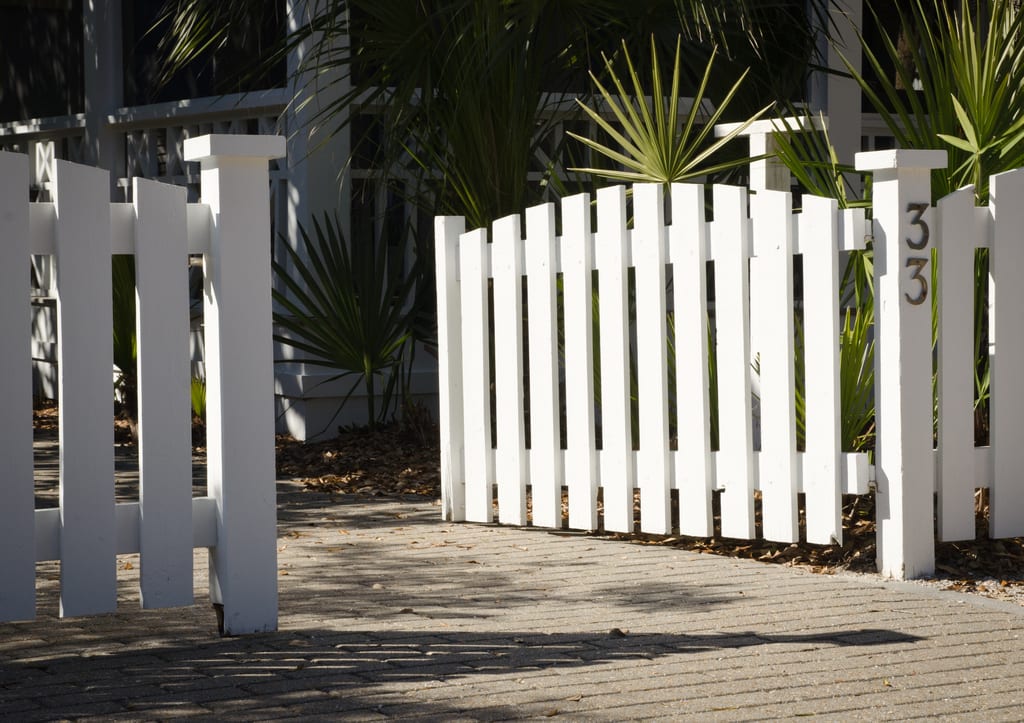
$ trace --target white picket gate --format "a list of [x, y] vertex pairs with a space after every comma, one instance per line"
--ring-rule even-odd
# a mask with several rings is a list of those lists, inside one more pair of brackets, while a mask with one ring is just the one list
[[[0, 379], [4, 392], [0, 418], [0, 620], [32, 619], [36, 614], [35, 562], [60, 560], [60, 615], [69, 617], [116, 610], [116, 555], [139, 552], [141, 600], [145, 608], [187, 605], [193, 602], [193, 548], [210, 548], [210, 599], [223, 610], [223, 632], [233, 634], [277, 629], [276, 519], [269, 245], [268, 159], [285, 155], [282, 137], [210, 135], [186, 140], [186, 159], [201, 162], [203, 204], [186, 204], [185, 189], [135, 178], [132, 204], [110, 203], [107, 171], [57, 161], [53, 203], [28, 203], [28, 156], [0, 152], [0, 230], [4, 259], [0, 267]], [[29, 262], [31, 254], [52, 255], [56, 264], [59, 343], [60, 507], [35, 510], [32, 439]], [[140, 490], [138, 502], [114, 504], [111, 314], [111, 254], [134, 254], [136, 263]], [[207, 497], [192, 498], [188, 268], [188, 254], [204, 254], [207, 399]]]
[[[522, 525], [561, 527], [563, 491], [567, 498], [569, 528], [633, 531], [635, 490], [639, 490], [641, 531], [706, 536], [713, 532], [712, 497], [720, 489], [721, 535], [745, 539], [755, 535], [755, 491], [760, 490], [763, 537], [788, 543], [800, 539], [797, 494], [805, 494], [807, 542], [841, 541], [841, 494], [867, 492], [877, 470], [880, 570], [897, 577], [926, 575], [934, 567], [933, 494], [941, 491], [942, 536], [974, 537], [974, 488], [988, 485], [986, 451], [973, 448], [973, 246], [962, 244], [969, 231], [1012, 274], [1024, 243], [999, 244], [1024, 226], [1016, 174], [994, 180], [991, 209], [968, 210], [970, 191], [943, 200], [937, 220], [929, 206], [928, 170], [944, 163], [944, 152], [886, 151], [858, 156], [859, 167], [875, 171], [876, 369], [878, 469], [869, 469], [866, 455], [840, 452], [838, 271], [841, 253], [865, 246], [863, 211], [839, 210], [834, 201], [804, 197], [802, 213], [792, 213], [790, 194], [767, 190], [750, 197], [745, 189], [717, 186], [712, 189], [714, 221], [706, 221], [704, 186], [676, 184], [670, 190], [671, 223], [666, 225], [661, 186], [634, 185], [631, 212], [624, 187], [601, 189], [597, 195], [597, 230], [591, 228], [591, 202], [586, 194], [562, 200], [560, 235], [553, 204], [527, 209], [524, 240], [517, 215], [495, 221], [490, 243], [485, 229], [466, 232], [462, 217], [436, 219], [443, 513], [446, 519], [494, 522]], [[1012, 437], [994, 457], [994, 534], [1023, 534], [1024, 488], [1010, 470], [1024, 468], [1024, 445], [1012, 438], [1024, 429], [1024, 404], [1010, 371], [994, 382], [993, 438]], [[938, 454], [932, 453], [931, 322], [927, 285], [933, 248], [939, 248], [942, 300], [939, 394], [941, 417]], [[794, 398], [794, 261], [801, 256], [807, 450], [798, 452]], [[1024, 328], [995, 313], [1001, 358], [993, 371], [1024, 365]], [[707, 319], [713, 318], [717, 370], [719, 446], [711, 450]], [[751, 395], [751, 358], [760, 359], [760, 449], [755, 449]], [[995, 284], [996, 309], [1024, 309], [1023, 284]], [[706, 262], [713, 261], [714, 310], [708, 314]], [[677, 449], [670, 444], [670, 407], [675, 406]], [[674, 344], [674, 398], [669, 377], [668, 343]], [[996, 197], [1011, 197], [994, 225]], [[669, 310], [674, 314], [674, 337], [665, 322]]]

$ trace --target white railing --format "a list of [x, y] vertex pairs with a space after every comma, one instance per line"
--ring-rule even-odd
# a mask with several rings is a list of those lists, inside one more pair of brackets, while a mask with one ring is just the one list
[[[714, 533], [713, 496], [720, 492], [720, 535], [754, 537], [756, 500], [760, 498], [763, 537], [773, 541], [841, 542], [841, 494], [869, 492], [866, 457], [839, 452], [839, 254], [864, 246], [864, 216], [823, 199], [805, 197], [803, 212], [793, 215], [789, 193], [714, 186], [714, 221], [706, 219], [702, 185], [672, 185], [669, 225], [660, 186], [634, 186], [631, 211], [622, 186], [597, 192], [596, 230], [591, 228], [591, 201], [585, 194], [563, 200], [559, 235], [553, 203], [527, 210], [524, 240], [518, 215], [499, 220], [491, 228], [465, 232], [462, 218], [436, 219], [441, 411], [443, 513], [447, 519], [560, 527], [566, 495], [568, 527], [632, 532], [638, 492], [640, 531], [705, 536]], [[933, 497], [938, 491], [941, 539], [974, 538], [974, 489], [990, 488], [993, 536], [1024, 535], [1024, 443], [1024, 388], [1016, 378], [1024, 359], [1024, 329], [1011, 314], [1024, 307], [1024, 287], [1008, 276], [1024, 265], [1024, 247], [1013, 236], [1024, 224], [1024, 170], [994, 178], [991, 207], [974, 210], [970, 189], [930, 207], [929, 169], [944, 161], [941, 151], [884, 151], [858, 155], [858, 169], [875, 172], [874, 245], [876, 280], [877, 503], [879, 567], [887, 576], [916, 577], [934, 570]], [[993, 448], [975, 450], [973, 432], [974, 249], [992, 248], [995, 312], [990, 333], [999, 339], [999, 356], [993, 360]], [[806, 436], [801, 447], [796, 432], [793, 268], [797, 256], [803, 269], [802, 331]], [[933, 452], [931, 284], [933, 249], [939, 262], [938, 438]], [[753, 440], [750, 359], [760, 359], [761, 446]], [[714, 261], [713, 355], [708, 343], [707, 261]], [[717, 368], [717, 405], [710, 400], [709, 361]], [[800, 494], [805, 495], [806, 527], [799, 525]], [[711, 443], [712, 418], [717, 419], [718, 446]]]
[[[116, 609], [116, 555], [140, 552], [140, 587], [143, 607], [185, 606], [193, 601], [193, 547], [210, 548], [210, 599], [223, 610], [223, 631], [236, 633], [275, 629], [277, 620], [276, 551], [271, 338], [267, 161], [285, 154], [284, 138], [212, 135], [191, 139], [185, 145], [185, 160], [201, 162], [204, 204], [187, 204], [184, 189], [143, 179], [133, 181], [133, 203], [110, 203], [108, 172], [57, 160], [53, 180], [54, 202], [27, 204], [28, 160], [23, 154], [0, 153], [0, 217], [5, 218], [4, 263], [0, 268], [0, 370], [6, 401], [0, 410], [0, 451], [5, 477], [0, 491], [0, 619], [32, 619], [35, 609], [35, 562], [60, 559], [62, 617], [107, 612]], [[35, 510], [31, 410], [31, 350], [25, 265], [31, 254], [52, 255], [56, 269], [60, 419], [60, 508]], [[135, 254], [137, 286], [138, 372], [140, 486], [138, 502], [115, 504], [113, 478], [113, 390], [111, 384], [111, 254]], [[192, 499], [189, 385], [189, 307], [187, 273], [189, 254], [204, 254], [208, 448], [207, 497]]]

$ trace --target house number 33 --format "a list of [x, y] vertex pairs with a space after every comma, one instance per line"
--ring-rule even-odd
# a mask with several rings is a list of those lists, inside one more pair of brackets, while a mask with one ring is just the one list
[[[905, 267], [911, 269], [910, 282], [918, 282], [917, 294], [913, 296], [907, 291], [904, 295], [908, 302], [913, 305], [921, 305], [928, 297], [928, 279], [923, 275], [930, 256], [907, 256]], [[926, 249], [930, 238], [930, 230], [922, 215], [930, 205], [925, 202], [912, 202], [907, 204], [907, 212], [911, 214], [910, 225], [919, 227], [919, 237], [916, 241], [910, 237], [906, 237], [906, 244], [912, 251], [921, 251]]]

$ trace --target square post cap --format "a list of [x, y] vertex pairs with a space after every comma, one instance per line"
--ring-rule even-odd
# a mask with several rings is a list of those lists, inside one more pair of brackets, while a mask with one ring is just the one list
[[283, 136], [272, 135], [208, 134], [202, 136], [186, 139], [184, 143], [184, 160], [189, 161], [201, 161], [217, 157], [232, 158], [263, 159], [268, 160], [284, 157], [286, 153], [286, 140]]
[[901, 168], [932, 169], [946, 168], [948, 164], [947, 150], [901, 149], [891, 149], [856, 153], [855, 158], [855, 170], [860, 171], [876, 171], [893, 170]]

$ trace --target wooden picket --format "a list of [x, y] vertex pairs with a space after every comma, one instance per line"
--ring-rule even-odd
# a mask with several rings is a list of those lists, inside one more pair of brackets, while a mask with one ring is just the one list
[[995, 345], [996, 353], [992, 355], [991, 436], [990, 441], [993, 454], [993, 476], [990, 501], [992, 512], [990, 523], [993, 537], [1024, 536], [1024, 446], [1020, 438], [1024, 425], [1024, 384], [1020, 384], [1020, 373], [1024, 366], [1024, 326], [1020, 322], [1020, 313], [1024, 306], [1024, 286], [1014, 275], [1024, 267], [1024, 245], [1021, 241], [1021, 230], [1024, 226], [1024, 168], [992, 176], [990, 184], [990, 213], [992, 220], [992, 246], [990, 258], [993, 292], [992, 305], [994, 313], [990, 330], [990, 343]]
[[[439, 338], [458, 341], [460, 355], [442, 347], [442, 388], [457, 388], [461, 400], [442, 393], [443, 505], [447, 518], [556, 527], [633, 531], [635, 492], [640, 496], [640, 531], [710, 536], [714, 493], [721, 491], [721, 531], [731, 537], [755, 535], [755, 491], [761, 493], [764, 536], [788, 542], [799, 538], [798, 494], [804, 491], [817, 517], [807, 525], [807, 539], [824, 543], [841, 539], [840, 508], [842, 492], [867, 492], [865, 455], [841, 455], [839, 445], [838, 267], [840, 252], [863, 247], [863, 213], [838, 211], [835, 202], [810, 198], [803, 213], [793, 215], [789, 194], [764, 191], [754, 201], [752, 219], [747, 216], [747, 192], [739, 188], [714, 186], [715, 221], [705, 221], [703, 186], [676, 184], [671, 189], [672, 222], [666, 226], [661, 186], [640, 184], [633, 188], [631, 230], [626, 188], [616, 187], [598, 191], [596, 232], [591, 230], [591, 203], [585, 194], [562, 200], [562, 236], [557, 236], [554, 204], [527, 209], [525, 241], [516, 215], [495, 221], [492, 244], [485, 229], [463, 233], [462, 219], [438, 218]], [[797, 452], [795, 407], [793, 254], [804, 255], [804, 298], [808, 424], [807, 452]], [[757, 304], [762, 322], [770, 327], [761, 337], [762, 413], [773, 420], [763, 426], [762, 449], [756, 449], [752, 429], [749, 305]], [[719, 450], [710, 449], [709, 320], [713, 327], [718, 380]], [[766, 276], [751, 300], [748, 269], [753, 254]], [[706, 261], [714, 261], [715, 300], [709, 305]], [[674, 361], [675, 399], [670, 399], [670, 361]], [[669, 440], [674, 406], [677, 449]]]
[[972, 339], [974, 332], [974, 264], [976, 247], [969, 239], [985, 237], [975, 233], [978, 220], [974, 204], [974, 187], [955, 192], [938, 203], [938, 225], [942, 238], [938, 259], [938, 284], [941, 291], [938, 297], [938, 385], [937, 389], [938, 421], [937, 428], [939, 457], [937, 467], [939, 534], [943, 540], [973, 539], [975, 533], [974, 484], [975, 480], [974, 387], [974, 344], [963, 342]]
[[[269, 259], [251, 245], [269, 237], [268, 159], [284, 155], [284, 138], [205, 136], [185, 143], [189, 159], [202, 162], [204, 204], [187, 204], [184, 189], [135, 179], [132, 204], [110, 204], [108, 172], [57, 161], [53, 203], [27, 203], [28, 165], [24, 156], [0, 152], [0, 203], [5, 261], [0, 267], [0, 335], [24, 342], [0, 344], [0, 376], [6, 402], [0, 410], [0, 460], [5, 471], [0, 496], [0, 620], [35, 617], [35, 562], [60, 560], [60, 616], [110, 612], [117, 608], [117, 554], [140, 553], [140, 600], [146, 608], [186, 605], [193, 601], [193, 547], [210, 548], [210, 599], [223, 609], [223, 633], [246, 633], [277, 628], [276, 516], [274, 489]], [[60, 503], [58, 508], [34, 510], [33, 496], [28, 265], [30, 254], [52, 254], [55, 259], [59, 347]], [[135, 255], [137, 287], [139, 442], [140, 485], [138, 502], [114, 503], [111, 319], [111, 253]], [[206, 277], [208, 497], [193, 498], [190, 430], [188, 254], [203, 253]]]
[[[31, 391], [32, 387], [30, 344], [0, 343], [0, 379], [4, 385], [4, 403], [0, 405], [0, 428], [4, 433], [0, 441], [0, 468], [4, 479], [0, 484], [0, 568], [4, 580], [0, 587], [0, 613], [11, 619], [28, 619], [35, 615], [35, 546]], [[30, 214], [24, 191], [29, 173], [28, 157], [20, 154], [0, 153], [0, 219], [3, 225], [5, 263], [0, 263], [0, 339], [30, 339], [30, 277], [25, 273], [30, 254]]]

